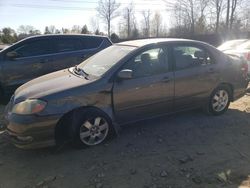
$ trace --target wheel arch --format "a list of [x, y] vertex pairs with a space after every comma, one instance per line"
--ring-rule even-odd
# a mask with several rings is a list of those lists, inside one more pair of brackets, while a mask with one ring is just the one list
[[233, 84], [227, 82], [223, 82], [219, 84], [216, 88], [221, 87], [219, 86], [224, 86], [228, 88], [230, 92], [230, 101], [232, 102], [234, 99], [234, 88]]
[[79, 113], [83, 113], [84, 115], [84, 112], [91, 110], [99, 112], [106, 116], [112, 125], [116, 133], [118, 133], [118, 128], [112, 120], [112, 116], [104, 110], [100, 108], [93, 106], [81, 106], [83, 107], [78, 107], [73, 109], [66, 113], [60, 118], [55, 127], [55, 131], [54, 136], [55, 136], [56, 144], [61, 144], [65, 142], [70, 140], [72, 135], [71, 134], [71, 122], [75, 120], [74, 119]]

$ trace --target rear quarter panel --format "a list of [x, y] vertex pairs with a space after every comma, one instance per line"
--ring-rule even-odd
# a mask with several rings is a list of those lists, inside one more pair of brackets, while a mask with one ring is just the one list
[[234, 100], [238, 98], [244, 94], [248, 84], [248, 79], [242, 75], [241, 64], [243, 63], [241, 59], [236, 57], [231, 57], [219, 51], [215, 50], [214, 51], [215, 56], [216, 54], [217, 59], [218, 67], [221, 71], [220, 79], [218, 84], [225, 83], [229, 84], [231, 85], [233, 90]]

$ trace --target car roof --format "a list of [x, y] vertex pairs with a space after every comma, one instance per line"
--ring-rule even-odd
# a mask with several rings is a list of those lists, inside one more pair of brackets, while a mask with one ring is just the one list
[[45, 38], [58, 38], [62, 37], [62, 38], [66, 37], [64, 38], [71, 37], [87, 37], [102, 38], [109, 38], [105, 36], [96, 35], [84, 34], [47, 34], [43, 35], [39, 35], [31, 36], [24, 39], [30, 39]]
[[119, 43], [116, 44], [121, 45], [125, 45], [130, 46], [139, 47], [151, 44], [153, 44], [165, 42], [197, 42], [201, 43], [203, 42], [192, 40], [187, 39], [171, 38], [153, 38], [149, 39], [143, 39], [127, 41]]

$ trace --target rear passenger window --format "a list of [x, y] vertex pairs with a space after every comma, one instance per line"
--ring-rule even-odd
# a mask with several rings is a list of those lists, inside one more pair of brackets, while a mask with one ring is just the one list
[[87, 38], [83, 38], [82, 41], [83, 45], [83, 49], [91, 49], [98, 48], [101, 44], [103, 41], [103, 39], [102, 38], [90, 37], [85, 37]]
[[176, 69], [178, 70], [190, 68], [199, 66], [203, 66], [211, 64], [213, 64], [213, 62], [209, 54], [204, 50], [200, 48], [192, 46], [177, 46], [173, 48], [173, 54], [175, 61]]
[[85, 38], [80, 37], [78, 38], [67, 38], [59, 39], [61, 38], [55, 39], [53, 41], [55, 48], [55, 53], [66, 52], [81, 50], [98, 48], [101, 44], [103, 40], [102, 38], [90, 37], [83, 37]]
[[83, 48], [82, 44], [80, 40], [75, 38], [76, 39], [68, 38], [62, 38], [64, 39], [57, 38], [59, 39], [54, 39], [53, 41], [55, 48], [54, 52], [55, 51], [57, 53], [64, 52], [68, 52], [73, 51], [82, 50]]

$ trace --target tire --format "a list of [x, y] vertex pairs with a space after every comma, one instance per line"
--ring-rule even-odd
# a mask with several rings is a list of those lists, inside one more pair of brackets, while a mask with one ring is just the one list
[[110, 118], [104, 113], [98, 110], [90, 109], [82, 112], [78, 112], [73, 119], [74, 120], [72, 125], [71, 130], [73, 137], [72, 142], [73, 140], [73, 146], [80, 148], [98, 145], [103, 143], [104, 142], [113, 135], [114, 130], [113, 129]]
[[212, 92], [210, 97], [209, 100], [207, 109], [208, 109], [209, 114], [216, 115], [216, 116], [224, 114], [227, 111], [230, 104], [231, 94], [231, 90], [226, 86], [219, 86]]

